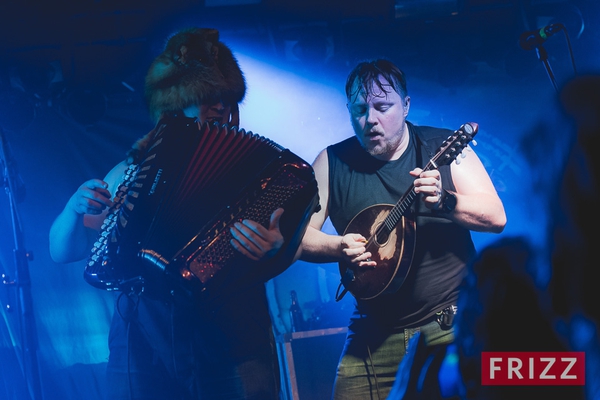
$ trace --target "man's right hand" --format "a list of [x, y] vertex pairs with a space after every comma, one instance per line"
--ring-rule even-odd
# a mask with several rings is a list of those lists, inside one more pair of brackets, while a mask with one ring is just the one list
[[350, 233], [343, 236], [341, 240], [341, 246], [343, 254], [347, 261], [360, 267], [376, 267], [376, 262], [371, 259], [372, 254], [366, 250], [367, 239], [363, 235], [352, 233]]

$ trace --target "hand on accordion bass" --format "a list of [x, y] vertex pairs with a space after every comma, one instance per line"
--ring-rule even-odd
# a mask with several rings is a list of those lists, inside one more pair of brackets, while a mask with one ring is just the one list
[[280, 228], [280, 220], [284, 210], [278, 207], [272, 214], [270, 218], [269, 227], [267, 228], [257, 222], [250, 220], [245, 220], [234, 223], [230, 229], [232, 235], [231, 244], [233, 248], [252, 260], [256, 261], [273, 257], [284, 244], [284, 238]]

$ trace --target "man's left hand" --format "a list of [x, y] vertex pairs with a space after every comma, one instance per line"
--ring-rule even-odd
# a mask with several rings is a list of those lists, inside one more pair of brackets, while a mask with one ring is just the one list
[[415, 192], [422, 194], [422, 199], [426, 207], [430, 209], [438, 209], [440, 205], [442, 190], [442, 185], [440, 172], [437, 169], [425, 171], [419, 168], [415, 168], [414, 170], [410, 171], [410, 175], [416, 178], [414, 182]]

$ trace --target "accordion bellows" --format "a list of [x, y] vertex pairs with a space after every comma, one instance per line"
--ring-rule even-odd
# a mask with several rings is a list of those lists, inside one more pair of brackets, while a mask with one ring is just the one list
[[[114, 223], [109, 224], [92, 251], [84, 272], [84, 279], [93, 286], [107, 290], [138, 290], [142, 287], [176, 281], [190, 291], [218, 290], [231, 279], [265, 281], [280, 273], [288, 267], [306, 229], [310, 217], [319, 207], [317, 186], [312, 167], [299, 157], [271, 140], [235, 127], [205, 123], [183, 117], [168, 117], [158, 123], [155, 136], [131, 180], [123, 189], [126, 193], [120, 206], [112, 212]], [[257, 221], [267, 228], [272, 212], [280, 207], [285, 210], [279, 225], [286, 243], [276, 258], [267, 263], [253, 262], [231, 247], [229, 228], [237, 221], [248, 219]]]

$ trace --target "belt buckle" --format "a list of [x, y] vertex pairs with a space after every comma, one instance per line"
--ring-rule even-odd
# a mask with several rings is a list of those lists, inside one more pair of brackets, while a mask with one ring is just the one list
[[436, 320], [440, 326], [442, 330], [448, 330], [452, 328], [455, 316], [457, 312], [457, 305], [452, 305], [447, 307], [441, 311], [436, 314]]

